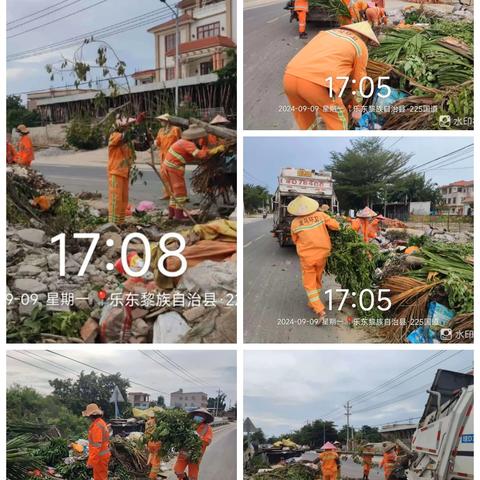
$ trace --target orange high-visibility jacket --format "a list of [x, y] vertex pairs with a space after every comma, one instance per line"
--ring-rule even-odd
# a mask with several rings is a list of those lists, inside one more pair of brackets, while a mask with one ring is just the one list
[[209, 425], [205, 423], [201, 423], [196, 429], [196, 431], [202, 441], [202, 453], [205, 453], [206, 448], [211, 444], [213, 437], [213, 431], [210, 425]]
[[97, 418], [92, 423], [89, 429], [88, 435], [89, 447], [88, 465], [93, 466], [103, 460], [110, 458], [110, 438], [106, 422], [102, 418]]
[[[364, 41], [355, 33], [342, 29], [336, 29], [320, 32], [303, 48], [293, 58], [286, 67], [286, 73], [327, 88], [331, 87], [327, 78], [332, 77], [332, 89], [337, 96], [345, 82], [338, 77], [349, 77], [351, 81], [355, 80], [355, 87], [359, 85], [361, 79], [367, 75], [366, 68], [368, 61], [368, 50]], [[353, 100], [357, 104], [361, 104], [362, 98], [358, 93]]]
[[11, 143], [7, 141], [6, 147], [6, 151], [7, 157], [6, 157], [8, 165], [9, 164], [14, 163], [17, 153], [15, 147]]
[[328, 230], [339, 230], [339, 225], [337, 221], [325, 213], [317, 211], [309, 215], [297, 217], [292, 221], [291, 228], [291, 234], [293, 242], [295, 243], [298, 255], [303, 258], [310, 258], [324, 255], [328, 256], [331, 250], [331, 242]]
[[294, 10], [297, 11], [304, 11], [308, 12], [309, 10], [309, 1], [307, 0], [295, 0], [294, 5]]
[[322, 472], [325, 474], [326, 473], [331, 475], [336, 474], [338, 468], [337, 461], [340, 458], [337, 452], [331, 450], [320, 453], [319, 456], [321, 463]]
[[384, 9], [377, 6], [373, 7], [367, 7], [366, 12], [367, 20], [370, 21], [374, 23], [378, 23], [386, 16], [385, 11]]
[[167, 167], [178, 169], [184, 169], [185, 164], [195, 162], [195, 160], [202, 160], [209, 157], [208, 148], [204, 146], [200, 149], [196, 146], [194, 142], [184, 139], [179, 139], [169, 148], [164, 162]]
[[390, 476], [393, 471], [397, 458], [397, 455], [395, 451], [392, 451], [384, 453], [383, 458], [380, 464], [380, 467], [383, 467], [384, 471], [385, 479], [387, 480]]
[[21, 135], [18, 145], [18, 149], [16, 157], [16, 163], [23, 165], [30, 166], [34, 158], [34, 152], [33, 145], [31, 139], [29, 135]]
[[174, 126], [167, 127], [161, 128], [158, 132], [156, 139], [156, 145], [159, 149], [160, 155], [161, 160], [164, 160], [169, 148], [178, 140], [181, 138], [181, 128]]
[[122, 133], [118, 132], [114, 132], [109, 136], [108, 151], [108, 163], [107, 170], [109, 175], [114, 175], [126, 178], [128, 178], [131, 164], [133, 157], [133, 153], [129, 145], [125, 142], [124, 142]]
[[350, 11], [351, 11], [352, 18], [356, 21], [362, 21], [362, 16], [361, 18], [360, 12], [367, 9], [368, 5], [366, 1], [364, 0], [357, 0], [353, 5]]
[[352, 228], [363, 237], [364, 242], [368, 243], [372, 239], [376, 238], [378, 231], [378, 227], [379, 221], [376, 219], [371, 222], [365, 218], [357, 218], [353, 220], [350, 220]]

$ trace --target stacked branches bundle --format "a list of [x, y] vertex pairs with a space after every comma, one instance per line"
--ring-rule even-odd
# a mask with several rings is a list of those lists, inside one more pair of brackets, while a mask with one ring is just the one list
[[299, 464], [294, 464], [282, 468], [278, 468], [270, 472], [259, 473], [252, 477], [256, 480], [316, 480], [319, 471], [307, 465]]

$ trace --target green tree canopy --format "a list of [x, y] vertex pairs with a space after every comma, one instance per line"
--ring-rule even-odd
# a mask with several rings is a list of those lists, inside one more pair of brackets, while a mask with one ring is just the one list
[[250, 436], [250, 440], [252, 444], [256, 445], [263, 444], [267, 443], [267, 441], [263, 431], [260, 427], [256, 432], [252, 433]]
[[210, 409], [214, 409], [218, 408], [218, 412], [222, 412], [226, 410], [226, 405], [225, 398], [226, 400], [226, 395], [225, 393], [221, 393], [215, 397], [209, 397], [207, 407]]
[[312, 448], [318, 448], [328, 441], [332, 442], [337, 440], [338, 434], [334, 422], [320, 420], [318, 419], [305, 425], [298, 430], [297, 430], [289, 437], [296, 443], [302, 445], [308, 445]]
[[389, 201], [403, 201], [406, 199], [410, 202], [417, 202], [430, 201], [433, 208], [442, 202], [442, 196], [437, 184], [425, 179], [425, 176], [420, 173], [412, 172], [397, 181], [393, 188], [389, 189], [388, 198]]
[[114, 405], [109, 402], [111, 396], [115, 386], [119, 388], [126, 402], [127, 396], [127, 389], [130, 385], [129, 380], [122, 377], [120, 373], [110, 375], [98, 374], [93, 371], [89, 373], [81, 372], [79, 378], [74, 380], [70, 379], [65, 380], [59, 379], [48, 381], [53, 388], [52, 396], [59, 400], [73, 412], [77, 415], [81, 415], [81, 413], [89, 403], [96, 403], [104, 412], [106, 418], [114, 417]]
[[412, 155], [402, 152], [388, 150], [382, 146], [382, 138], [368, 138], [351, 141], [351, 146], [343, 152], [331, 152], [331, 163], [325, 167], [331, 171], [335, 183], [334, 188], [342, 209], [360, 209], [367, 205], [370, 206], [378, 200], [379, 192], [389, 185], [396, 185], [405, 175], [405, 167]]
[[23, 104], [20, 96], [14, 95], [8, 95], [6, 98], [7, 124], [7, 131], [11, 132], [14, 128], [20, 124], [24, 124], [30, 127], [39, 126], [41, 122], [40, 115], [36, 112], [29, 111]]
[[[26, 431], [34, 425], [45, 425], [48, 427], [56, 427], [65, 437], [73, 439], [84, 434], [88, 428], [88, 423], [85, 418], [73, 413], [65, 406], [61, 400], [50, 395], [46, 396], [42, 395], [32, 388], [15, 385], [7, 389], [7, 428], [21, 434], [24, 428]], [[45, 433], [44, 428], [42, 433]]]
[[269, 205], [270, 201], [270, 195], [267, 189], [263, 186], [250, 184], [246, 184], [244, 187], [244, 207], [246, 212], [253, 212], [262, 208]]

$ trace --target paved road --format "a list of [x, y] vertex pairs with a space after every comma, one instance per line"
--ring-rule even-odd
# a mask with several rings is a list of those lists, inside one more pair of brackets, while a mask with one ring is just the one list
[[[244, 321], [245, 341], [249, 343], [361, 343], [373, 341], [363, 331], [347, 327], [346, 314], [337, 312], [327, 313], [327, 318], [336, 321], [337, 325], [317, 326], [309, 324], [314, 318], [307, 304], [305, 293], [302, 286], [300, 269], [297, 255], [294, 247], [280, 247], [276, 239], [271, 236], [272, 220], [271, 217], [247, 223], [244, 227]], [[324, 276], [324, 290], [339, 287], [330, 276]], [[324, 294], [321, 299], [326, 305], [326, 299]]]
[[[213, 442], [207, 449], [201, 464], [200, 469], [199, 480], [236, 480], [236, 457], [237, 453], [236, 440], [236, 423], [221, 428], [214, 432]], [[176, 476], [173, 473], [168, 476], [168, 480], [176, 480]]]
[[[350, 458], [347, 459], [349, 460], [341, 462], [341, 472], [342, 478], [357, 479], [363, 479], [363, 468], [361, 464], [357, 464]], [[371, 469], [369, 476], [369, 480], [384, 480], [383, 470], [376, 466]], [[379, 457], [375, 459], [375, 462], [379, 461], [382, 459]]]
[[[103, 201], [107, 202], [108, 196], [107, 176], [105, 166], [91, 165], [86, 166], [72, 165], [65, 165], [38, 163], [34, 163], [33, 168], [43, 174], [47, 180], [54, 182], [68, 191], [74, 193], [79, 193], [83, 191], [94, 192], [101, 192]], [[130, 186], [130, 202], [137, 203], [143, 200], [149, 200], [154, 201], [156, 205], [163, 208], [167, 206], [168, 201], [161, 201], [160, 198], [163, 194], [163, 186], [154, 172], [148, 167], [142, 167], [143, 178], [137, 180], [133, 186]], [[191, 193], [189, 183], [191, 176], [191, 172], [186, 171], [186, 178], [191, 200], [190, 207], [199, 201], [199, 196]]]

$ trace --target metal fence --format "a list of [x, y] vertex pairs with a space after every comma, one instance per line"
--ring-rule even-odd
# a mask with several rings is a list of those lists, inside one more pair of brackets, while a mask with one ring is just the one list
[[441, 230], [445, 230], [449, 232], [464, 232], [466, 231], [473, 232], [473, 216], [438, 215], [427, 215], [423, 216], [419, 215], [410, 215], [407, 221], [409, 226], [415, 228], [422, 228], [430, 226], [435, 229]]

